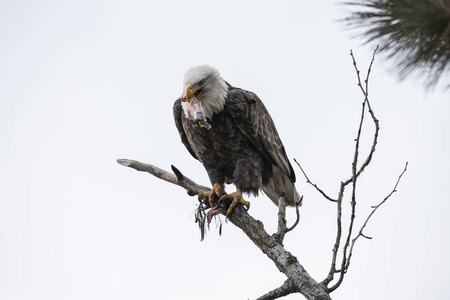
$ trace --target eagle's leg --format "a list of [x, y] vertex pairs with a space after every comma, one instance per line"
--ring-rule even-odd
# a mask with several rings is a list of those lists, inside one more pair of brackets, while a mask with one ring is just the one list
[[250, 206], [250, 202], [244, 200], [241, 193], [240, 189], [237, 189], [236, 192], [235, 192], [228, 194], [223, 195], [220, 199], [222, 201], [231, 201], [231, 203], [227, 211], [227, 215], [231, 214], [231, 213], [236, 205], [239, 203], [245, 205], [248, 209]]
[[218, 199], [219, 198], [223, 195], [225, 194], [225, 193], [221, 185], [217, 183], [216, 182], [210, 192], [205, 193], [201, 193], [198, 195], [198, 199], [201, 200], [205, 199], [206, 198], [208, 199], [210, 206], [212, 209], [215, 205], [214, 202], [216, 195]]

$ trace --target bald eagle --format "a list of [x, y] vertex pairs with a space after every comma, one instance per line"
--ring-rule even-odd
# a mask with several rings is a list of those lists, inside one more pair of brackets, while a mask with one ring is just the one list
[[223, 191], [225, 183], [232, 183], [236, 186], [237, 190], [233, 197], [238, 199], [239, 203], [250, 204], [242, 199], [242, 193], [257, 195], [261, 189], [277, 206], [280, 196], [284, 191], [287, 205], [292, 206], [298, 204], [301, 199], [295, 188], [295, 173], [287, 157], [286, 152], [273, 121], [265, 106], [255, 93], [234, 87], [224, 80], [216, 69], [207, 65], [191, 67], [184, 75], [183, 90], [182, 96], [175, 101], [173, 109], [175, 123], [182, 142], [193, 157], [203, 164], [214, 187], [208, 195], [200, 196], [209, 198], [210, 204], [214, 207], [214, 195], [227, 194]]

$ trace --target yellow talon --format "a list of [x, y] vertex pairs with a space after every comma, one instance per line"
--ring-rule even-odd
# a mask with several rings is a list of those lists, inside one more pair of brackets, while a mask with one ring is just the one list
[[198, 199], [201, 200], [208, 199], [211, 208], [215, 208], [215, 198], [219, 199], [219, 202], [223, 202], [226, 206], [229, 202], [230, 203], [227, 210], [227, 215], [230, 215], [237, 204], [239, 203], [247, 207], [247, 210], [250, 206], [250, 202], [243, 199], [240, 189], [237, 189], [235, 192], [228, 194], [225, 193], [221, 185], [216, 182], [210, 192], [202, 193], [198, 195]]
[[225, 200], [231, 201], [231, 203], [227, 211], [227, 215], [231, 214], [233, 210], [238, 203], [245, 205], [247, 208], [247, 210], [250, 206], [250, 202], [244, 200], [242, 196], [241, 191], [238, 189], [237, 188], [236, 192], [224, 195], [221, 198], [222, 201], [227, 201]]
[[199, 200], [204, 200], [202, 199], [208, 198], [209, 203], [211, 208], [212, 208], [215, 206], [214, 202], [216, 195], [218, 199], [219, 198], [223, 195], [225, 194], [225, 193], [221, 185], [217, 183], [216, 182], [210, 192], [204, 193], [199, 194], [198, 197]]

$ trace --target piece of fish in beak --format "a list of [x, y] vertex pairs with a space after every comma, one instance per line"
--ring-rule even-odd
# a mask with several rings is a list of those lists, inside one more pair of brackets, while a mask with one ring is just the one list
[[192, 123], [196, 123], [201, 127], [208, 129], [208, 130], [211, 129], [211, 126], [206, 120], [200, 101], [193, 96], [192, 96], [188, 104], [189, 106], [187, 110], [188, 117]]
[[191, 111], [192, 115], [190, 116], [192, 121], [203, 120], [205, 119], [201, 104], [194, 96], [192, 96], [189, 102], [190, 113]]

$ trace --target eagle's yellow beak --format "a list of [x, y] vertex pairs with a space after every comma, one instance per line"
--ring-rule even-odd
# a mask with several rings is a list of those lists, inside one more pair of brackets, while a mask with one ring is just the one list
[[194, 94], [195, 93], [195, 89], [193, 88], [192, 84], [188, 84], [187, 86], [186, 93], [186, 99], [189, 104], [191, 98]]

